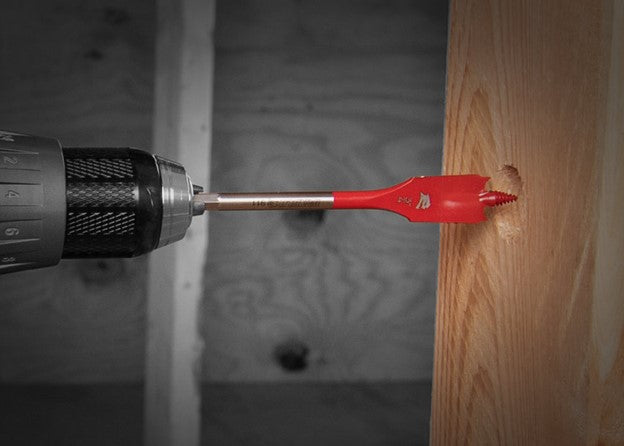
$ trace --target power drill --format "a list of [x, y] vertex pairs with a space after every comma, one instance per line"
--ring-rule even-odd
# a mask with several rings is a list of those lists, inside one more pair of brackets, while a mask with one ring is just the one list
[[192, 198], [203, 189], [192, 183], [183, 166], [177, 163], [134, 148], [63, 148], [57, 140], [4, 131], [0, 131], [0, 274], [55, 265], [63, 258], [135, 257], [184, 238], [193, 216], [204, 213], [203, 203], [194, 206]]
[[398, 213], [413, 222], [477, 223], [486, 220], [484, 208], [514, 201], [518, 198], [510, 193], [484, 189], [489, 178], [473, 174], [413, 177], [388, 188], [362, 191], [231, 193], [210, 193], [193, 184], [182, 165], [135, 148], [63, 148], [57, 140], [4, 131], [0, 131], [0, 274], [54, 265], [64, 258], [135, 257], [183, 238], [194, 216], [203, 214], [207, 210], [273, 210], [378, 209]]

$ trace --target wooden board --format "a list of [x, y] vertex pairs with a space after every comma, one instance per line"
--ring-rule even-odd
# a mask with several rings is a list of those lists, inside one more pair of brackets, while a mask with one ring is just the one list
[[[25, 0], [3, 2], [0, 17], [1, 64], [0, 77], [0, 127], [43, 136], [58, 137], [65, 146], [131, 146], [149, 148], [151, 139], [151, 111], [152, 107], [154, 10], [152, 1], [134, 1], [112, 0], [105, 3], [76, 0]], [[146, 258], [64, 261], [57, 267], [0, 276], [0, 382], [77, 382], [142, 380], [144, 364], [145, 288]]]
[[[357, 2], [328, 0], [310, 3], [245, 1], [219, 2], [216, 33], [215, 128], [212, 189], [218, 191], [353, 189], [389, 186], [413, 175], [439, 174], [441, 157], [446, 12], [444, 2]], [[432, 369], [433, 322], [438, 225], [412, 224], [395, 215], [371, 211], [336, 211], [323, 214], [288, 212], [248, 212], [211, 214], [211, 235], [203, 326], [206, 349], [204, 368], [206, 379], [220, 381], [293, 380], [363, 380], [430, 378]]]
[[441, 234], [432, 418], [432, 444], [624, 444], [624, 237], [623, 233], [624, 101], [624, 6], [619, 1], [566, 1], [463, 0], [452, 2], [448, 62], [444, 173], [478, 172], [493, 177], [492, 187], [520, 194], [517, 204], [494, 210], [490, 222], [479, 225], [444, 225]]
[[[161, 249], [149, 258], [147, 349], [145, 379], [145, 420], [144, 429], [146, 445], [198, 445], [200, 440], [200, 415], [199, 364], [202, 348], [197, 326], [199, 305], [203, 291], [203, 272], [207, 247], [207, 216], [201, 216], [194, 220], [184, 239]], [[154, 149], [158, 154], [178, 161], [185, 167], [196, 185], [209, 185], [212, 122], [214, 1], [200, 0], [159, 0], [158, 6], [157, 51], [154, 126]]]

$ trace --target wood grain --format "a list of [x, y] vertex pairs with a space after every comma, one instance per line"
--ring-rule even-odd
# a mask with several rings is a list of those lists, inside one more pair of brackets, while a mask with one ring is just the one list
[[469, 1], [452, 1], [448, 61], [444, 172], [450, 174], [476, 171], [493, 177], [492, 186], [520, 194], [518, 204], [494, 210], [488, 223], [476, 226], [444, 225], [441, 232], [432, 415], [432, 444], [622, 444], [624, 440], [624, 264], [621, 254], [624, 245], [622, 204], [624, 193], [621, 171], [624, 150], [623, 42], [624, 7], [618, 1]]
[[[320, 1], [315, 3], [234, 1], [218, 3], [213, 172], [214, 191], [321, 190], [386, 187], [414, 175], [440, 173], [446, 15], [444, 3]], [[220, 381], [293, 380], [365, 380], [430, 378], [432, 368], [433, 316], [438, 226], [410, 223], [395, 215], [371, 211], [337, 211], [320, 214], [277, 212], [214, 213], [211, 217], [211, 234], [203, 325], [206, 351], [204, 368], [206, 379]], [[304, 356], [297, 374], [284, 369], [274, 356], [292, 346]]]
[[[145, 384], [145, 410], [144, 439], [146, 445], [198, 445], [200, 441], [200, 414], [199, 365], [202, 347], [197, 324], [199, 306], [203, 289], [203, 269], [205, 264], [208, 239], [207, 218], [199, 217], [193, 222], [182, 240], [160, 249], [150, 257], [148, 281], [148, 315]], [[212, 109], [214, 58], [213, 34], [215, 15], [215, 1], [195, 0], [160, 0], [158, 4], [157, 61], [155, 76], [154, 148], [157, 153], [180, 162], [197, 185], [209, 184], [210, 154], [212, 139]]]
[[[151, 1], [126, 1], [88, 2], [77, 0], [26, 0], [3, 2], [0, 26], [0, 127], [37, 135], [57, 137], [67, 146], [150, 146], [153, 73], [154, 8]], [[56, 268], [24, 272], [0, 277], [0, 382], [91, 382], [97, 381], [142, 380], [144, 364], [145, 288], [146, 260], [141, 258], [132, 260], [64, 261]]]

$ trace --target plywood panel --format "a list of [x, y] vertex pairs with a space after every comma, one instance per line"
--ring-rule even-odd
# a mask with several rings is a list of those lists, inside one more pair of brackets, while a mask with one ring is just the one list
[[[202, 384], [202, 445], [232, 446], [237, 445], [305, 446], [354, 444], [366, 446], [413, 444], [422, 445], [427, 443], [429, 405], [431, 389], [430, 382], [403, 382], [399, 383], [281, 384]], [[95, 385], [0, 385], [0, 442], [10, 445], [87, 444], [91, 446], [138, 445], [141, 441], [141, 432], [143, 387], [139, 384], [99, 384]]]
[[[440, 170], [446, 15], [444, 3], [322, 1], [312, 3], [251, 1], [218, 3], [216, 38], [215, 135], [212, 190], [219, 191], [351, 189], [389, 186], [413, 175], [438, 174]], [[205, 376], [211, 380], [278, 380], [406, 379], [431, 376], [434, 293], [437, 261], [437, 225], [410, 224], [399, 216], [379, 212], [347, 211], [319, 213], [249, 212], [212, 215], [203, 331], [206, 339]], [[280, 366], [279, 357], [298, 372], [291, 373]]]
[[[224, 190], [381, 187], [414, 174], [438, 174], [441, 153], [446, 15], [444, 2], [323, 1], [310, 3], [281, 0], [269, 2], [222, 1], [219, 7], [223, 25], [216, 29], [218, 52], [215, 174], [214, 187]], [[437, 226], [410, 225], [396, 215], [347, 211], [325, 215], [320, 225], [316, 214], [216, 214], [206, 303], [202, 317], [210, 347], [204, 377], [217, 380], [395, 378], [427, 377], [431, 375]], [[7, 2], [0, 17], [0, 58], [9, 69], [0, 71], [0, 127], [58, 137], [67, 145], [151, 146], [155, 4], [151, 1], [93, 3], [74, 0], [27, 0]], [[146, 259], [66, 262], [55, 268], [0, 277], [0, 380], [9, 381], [85, 382], [142, 380], [144, 367]], [[302, 374], [287, 374], [274, 359], [274, 349], [294, 338], [309, 346], [308, 367]], [[184, 160], [192, 175], [194, 162]]]
[[[123, 146], [150, 147], [152, 108], [154, 7], [151, 1], [126, 1], [88, 2], [73, 0], [27, 0], [3, 2], [0, 25], [0, 127], [38, 135], [60, 138], [65, 145]], [[145, 258], [132, 260], [64, 261], [56, 268], [0, 276], [0, 381], [90, 382], [95, 381], [140, 380], [143, 374], [145, 309]]]
[[621, 254], [624, 247], [622, 202], [624, 198], [621, 170], [624, 165], [622, 70], [624, 9], [620, 1], [452, 1], [448, 63], [444, 172], [448, 174], [475, 172], [493, 176], [492, 186], [519, 194], [519, 202], [493, 212], [490, 222], [476, 226], [444, 225], [441, 233], [435, 364], [432, 407], [432, 444], [622, 444], [624, 440], [624, 344], [624, 264]]

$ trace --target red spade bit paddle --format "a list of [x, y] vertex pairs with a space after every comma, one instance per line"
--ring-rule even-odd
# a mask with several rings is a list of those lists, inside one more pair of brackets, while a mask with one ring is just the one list
[[412, 222], [431, 222], [476, 223], [486, 220], [484, 206], [494, 206], [514, 201], [518, 198], [514, 195], [497, 191], [485, 191], [485, 186], [489, 178], [476, 175], [451, 175], [447, 176], [414, 177], [386, 189], [359, 191], [312, 192], [228, 193], [200, 193], [195, 195], [194, 204], [197, 214], [207, 210], [307, 210], [330, 209], [374, 209], [390, 211], [402, 215]]

